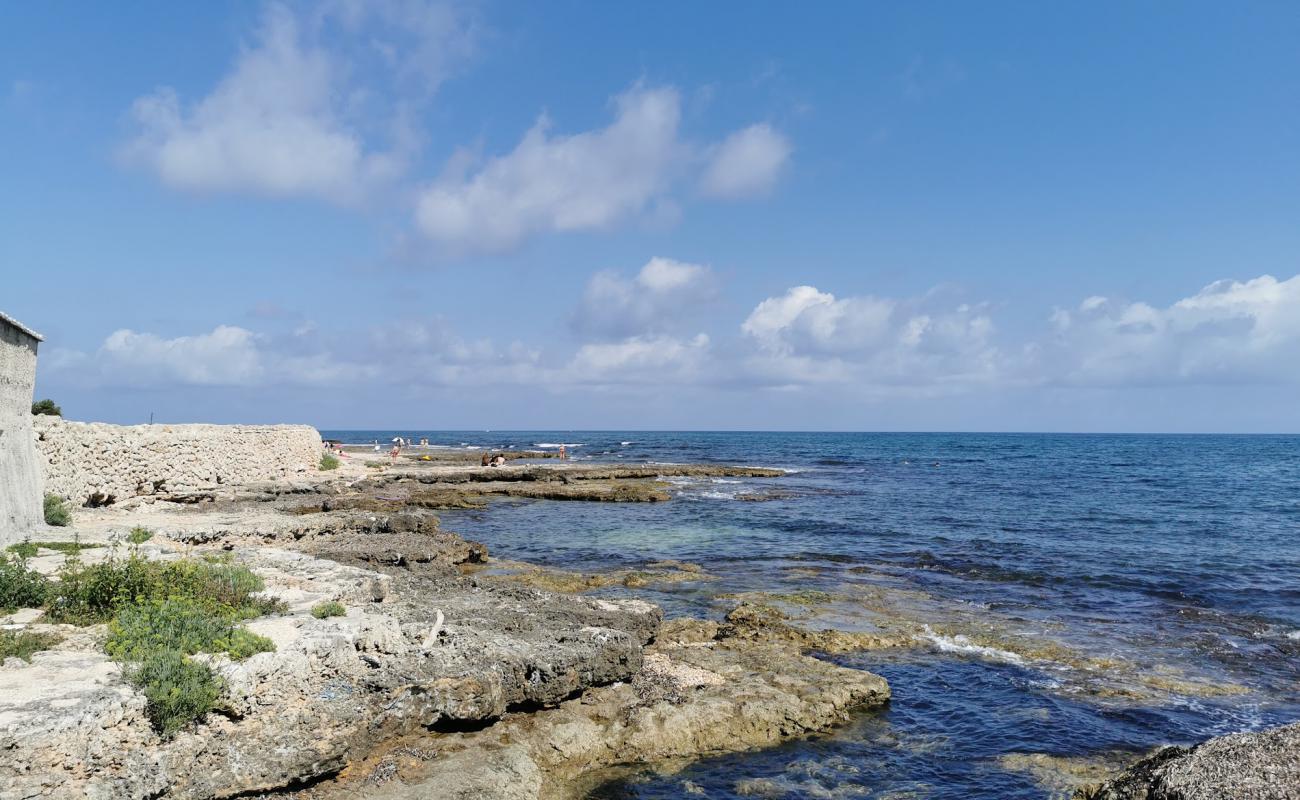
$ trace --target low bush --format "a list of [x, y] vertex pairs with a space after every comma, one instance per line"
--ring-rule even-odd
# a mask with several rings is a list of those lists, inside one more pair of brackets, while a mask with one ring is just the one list
[[262, 579], [245, 567], [222, 560], [185, 559], [168, 562], [149, 560], [135, 551], [124, 558], [111, 558], [95, 565], [85, 565], [75, 553], [69, 555], [60, 571], [58, 582], [52, 585], [47, 602], [47, 613], [54, 621], [84, 624], [106, 621], [125, 605], [178, 597], [204, 604], [236, 618], [247, 619], [284, 610], [283, 602], [257, 594], [265, 588]]
[[132, 529], [127, 536], [127, 540], [130, 544], [135, 545], [142, 544], [150, 540], [153, 536], [153, 532], [141, 526], [137, 526]]
[[170, 738], [191, 722], [202, 717], [216, 708], [224, 689], [224, 682], [207, 664], [195, 662], [176, 650], [159, 650], [151, 652], [141, 661], [127, 669], [126, 676], [129, 681], [141, 689], [146, 698], [146, 712], [155, 730], [164, 738]]
[[46, 524], [59, 527], [67, 527], [71, 522], [71, 514], [62, 498], [54, 494], [45, 494], [43, 502], [43, 513]]
[[238, 618], [228, 610], [190, 599], [174, 597], [125, 607], [119, 611], [110, 624], [106, 649], [110, 656], [121, 661], [142, 661], [157, 650], [174, 650], [186, 655], [198, 653], [227, 653], [238, 661], [257, 653], [275, 650], [270, 640], [238, 626]]
[[34, 557], [37, 553], [39, 548], [37, 544], [29, 541], [22, 542], [9, 545], [6, 550], [19, 556], [20, 558], [27, 559]]
[[50, 399], [43, 399], [33, 403], [31, 407], [31, 411], [33, 415], [44, 415], [61, 416], [61, 408]]
[[20, 631], [0, 630], [0, 665], [7, 657], [16, 657], [29, 662], [33, 653], [51, 648], [62, 640], [60, 636], [50, 633], [39, 633]]
[[229, 608], [191, 598], [172, 597], [128, 605], [119, 610], [110, 624], [106, 650], [113, 659], [132, 665], [126, 671], [127, 678], [146, 695], [148, 715], [156, 731], [165, 738], [169, 738], [182, 728], [215, 708], [224, 689], [221, 679], [211, 668], [187, 657], [197, 653], [226, 653], [238, 661], [275, 648], [272, 642], [239, 626], [237, 614]]
[[346, 609], [344, 605], [336, 601], [327, 601], [318, 603], [311, 608], [311, 613], [315, 618], [320, 619], [346, 615]]
[[320, 471], [327, 471], [337, 469], [341, 463], [338, 457], [330, 453], [326, 453], [322, 455], [319, 466]]
[[48, 596], [50, 585], [49, 581], [40, 573], [28, 568], [25, 556], [18, 552], [2, 552], [0, 556], [0, 610], [12, 611], [18, 608], [38, 608], [44, 604]]

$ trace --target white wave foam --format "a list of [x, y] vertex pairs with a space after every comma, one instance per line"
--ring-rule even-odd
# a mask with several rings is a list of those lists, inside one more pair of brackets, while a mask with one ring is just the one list
[[1286, 634], [1286, 638], [1293, 640], [1300, 640], [1300, 630], [1294, 630]]
[[1024, 659], [1017, 654], [996, 648], [976, 644], [972, 642], [965, 635], [946, 636], [934, 633], [928, 626], [924, 626], [924, 638], [931, 642], [935, 648], [942, 652], [959, 653], [1019, 665], [1024, 664]]
[[557, 449], [560, 447], [575, 448], [583, 446], [583, 443], [535, 443], [534, 446], [543, 449]]
[[623, 446], [628, 446], [637, 442], [633, 441], [623, 441], [619, 443]]

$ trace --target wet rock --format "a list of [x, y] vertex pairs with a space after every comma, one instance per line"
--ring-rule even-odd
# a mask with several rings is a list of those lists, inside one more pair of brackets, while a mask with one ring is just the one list
[[713, 576], [704, 573], [697, 565], [680, 565], [676, 562], [656, 562], [646, 565], [646, 569], [621, 569], [595, 573], [587, 573], [549, 568], [518, 562], [499, 561], [491, 563], [491, 572], [484, 574], [484, 580], [521, 584], [551, 591], [575, 594], [612, 586], [639, 588], [655, 584], [716, 580]]
[[1167, 747], [1133, 765], [1118, 777], [1095, 789], [1078, 791], [1075, 796], [1078, 800], [1216, 800], [1222, 798], [1245, 800], [1294, 800], [1300, 797], [1300, 722], [1253, 733], [1241, 733], [1214, 738], [1193, 747]]
[[[580, 797], [596, 786], [627, 771], [627, 764], [661, 765], [704, 756], [768, 746], [788, 738], [818, 732], [845, 721], [852, 709], [885, 703], [890, 691], [884, 679], [866, 672], [843, 668], [800, 654], [795, 647], [741, 640], [697, 640], [712, 624], [699, 620], [679, 620], [664, 626], [668, 634], [649, 647], [641, 669], [631, 681], [592, 689], [551, 709], [527, 714], [510, 713], [490, 728], [456, 737], [407, 742], [391, 755], [380, 754], [363, 769], [351, 769], [348, 777], [314, 790], [313, 799], [336, 800], [364, 795], [368, 800], [399, 800], [428, 797], [473, 798], [480, 800], [563, 800]], [[396, 780], [362, 789], [357, 784], [367, 774]], [[414, 749], [424, 755], [414, 761], [401, 755]]]
[[789, 624], [784, 613], [770, 605], [746, 602], [739, 605], [728, 614], [717, 635], [721, 639], [735, 639], [771, 643], [783, 643], [794, 646], [803, 651], [813, 651], [834, 654], [911, 645], [915, 640], [908, 636], [845, 631], [829, 628], [817, 631], [808, 630]]

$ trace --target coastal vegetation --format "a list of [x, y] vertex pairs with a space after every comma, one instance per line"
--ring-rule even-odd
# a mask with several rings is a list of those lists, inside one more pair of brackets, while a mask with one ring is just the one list
[[77, 553], [69, 554], [59, 572], [57, 581], [52, 583], [45, 606], [47, 616], [54, 621], [81, 624], [105, 623], [126, 606], [177, 598], [194, 601], [214, 611], [240, 619], [248, 619], [281, 610], [283, 603], [257, 594], [265, 588], [262, 579], [245, 567], [221, 558], [189, 558], [166, 562], [151, 560], [134, 551], [124, 558], [110, 557], [97, 564], [84, 565]]
[[318, 619], [325, 619], [331, 617], [342, 616], [346, 615], [346, 609], [344, 605], [336, 601], [327, 601], [316, 604], [312, 607], [311, 612], [313, 616]]
[[208, 665], [194, 661], [176, 650], [160, 649], [148, 654], [145, 658], [127, 670], [127, 679], [144, 693], [147, 702], [146, 711], [155, 730], [165, 739], [169, 739], [191, 722], [201, 718], [217, 707], [225, 685]]
[[18, 552], [0, 552], [0, 611], [11, 612], [16, 609], [39, 607], [45, 602], [49, 582], [42, 574], [28, 567], [27, 558]]
[[50, 399], [46, 398], [32, 403], [31, 409], [32, 415], [39, 415], [62, 416], [61, 408]]
[[25, 540], [25, 541], [9, 545], [7, 550], [26, 558], [35, 557], [40, 549], [54, 550], [65, 554], [102, 546], [95, 543], [83, 543], [76, 541], [35, 541]]
[[[27, 566], [27, 555], [39, 546], [31, 541], [0, 555], [0, 609], [44, 608], [46, 621], [82, 625], [108, 622], [107, 654], [126, 666], [125, 677], [146, 696], [148, 717], [158, 733], [167, 738], [218, 706], [224, 687], [219, 675], [207, 664], [190, 658], [199, 653], [226, 654], [235, 661], [275, 649], [272, 642], [241, 627], [243, 621], [285, 609], [282, 602], [260, 594], [266, 588], [262, 579], [246, 567], [220, 557], [163, 561], [150, 560], [140, 553], [137, 546], [153, 536], [149, 530], [137, 527], [127, 536], [133, 547], [124, 558], [112, 553], [100, 563], [84, 564], [78, 546], [65, 549], [66, 557], [54, 581]], [[0, 656], [15, 655], [24, 658], [59, 641], [53, 634], [5, 631], [0, 644]]]
[[43, 500], [43, 513], [46, 524], [58, 527], [65, 527], [70, 525], [72, 519], [71, 514], [62, 498], [58, 495], [46, 493]]
[[339, 459], [333, 454], [326, 453], [321, 456], [319, 467], [320, 471], [327, 471], [337, 469], [341, 463]]
[[0, 630], [0, 665], [9, 657], [16, 657], [29, 662], [33, 653], [48, 649], [59, 643], [62, 639], [58, 635], [50, 633], [37, 633], [21, 631]]

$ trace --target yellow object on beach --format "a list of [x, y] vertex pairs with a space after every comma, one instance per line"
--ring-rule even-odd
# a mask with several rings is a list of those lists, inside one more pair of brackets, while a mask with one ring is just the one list
[[432, 460], [431, 456], [430, 456], [426, 454], [426, 455], [421, 456], [419, 460], [427, 461], [431, 461]]

